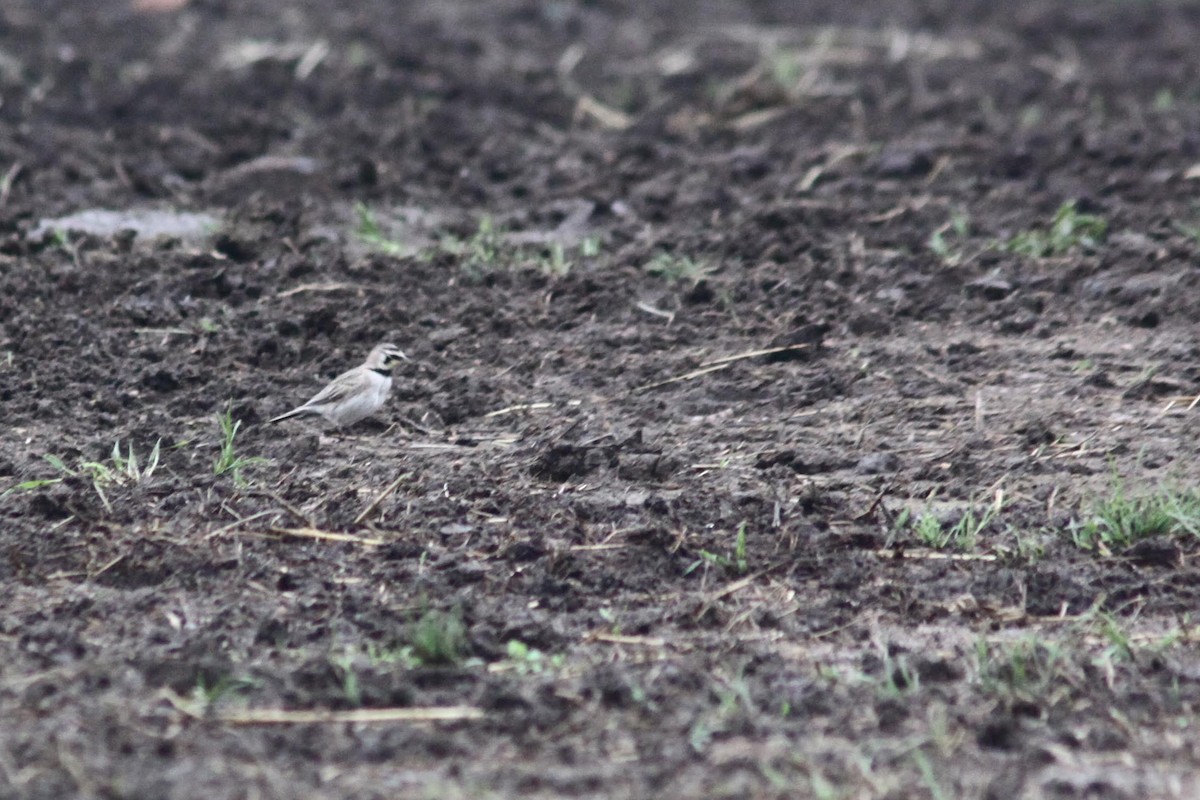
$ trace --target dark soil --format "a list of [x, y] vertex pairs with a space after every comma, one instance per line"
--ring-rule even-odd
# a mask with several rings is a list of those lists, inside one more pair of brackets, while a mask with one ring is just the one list
[[[1196, 482], [1200, 355], [1194, 322], [1200, 293], [1200, 5], [1140, 2], [509, 0], [451, 2], [194, 0], [179, 11], [138, 11], [124, 0], [13, 0], [0, 7], [0, 484], [0, 798], [961, 797], [1200, 797], [1197, 541], [1168, 533], [1125, 550], [1075, 544], [1117, 475], [1131, 494]], [[387, 339], [412, 355], [378, 418], [337, 433], [310, 418], [265, 425]], [[225, 224], [207, 239], [39, 229], [39, 222], [86, 209], [214, 212]], [[1047, 226], [1067, 201], [1107, 222], [1107, 235], [1037, 258], [1003, 245]], [[359, 721], [298, 711], [459, 708], [456, 721]], [[999, 508], [983, 529], [939, 549], [918, 538], [919, 522], [944, 530]], [[225, 410], [237, 421], [240, 470], [214, 475]], [[110, 456], [116, 442], [140, 464], [122, 472]]]

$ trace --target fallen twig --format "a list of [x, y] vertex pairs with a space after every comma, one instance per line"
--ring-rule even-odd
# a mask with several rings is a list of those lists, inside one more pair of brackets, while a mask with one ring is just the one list
[[755, 357], [810, 348], [811, 344], [801, 343], [770, 348], [754, 350], [715, 359], [703, 363], [701, 366], [709, 366], [721, 364], [727, 364]]
[[543, 409], [552, 408], [554, 404], [549, 402], [534, 402], [514, 405], [491, 412], [485, 413], [484, 418], [493, 418], [523, 411], [541, 410]]
[[317, 524], [313, 521], [312, 517], [285, 500], [275, 492], [265, 491], [253, 491], [252, 494], [268, 498], [279, 504], [284, 509], [295, 517], [303, 522], [310, 528], [315, 528]]
[[615, 644], [637, 645], [649, 647], [664, 647], [668, 646], [668, 642], [664, 639], [655, 637], [633, 636], [603, 633], [594, 633], [584, 636], [585, 641], [596, 641]]
[[360, 524], [371, 512], [375, 510], [380, 503], [395, 491], [395, 490], [403, 480], [411, 475], [411, 473], [402, 473], [367, 505], [363, 510], [354, 520], [354, 524]]
[[216, 529], [210, 532], [205, 536], [205, 540], [209, 540], [217, 537], [240, 526], [257, 519], [274, 514], [278, 515], [281, 512], [273, 508], [243, 517], [238, 519], [234, 522]]
[[700, 369], [678, 376], [638, 387], [633, 390], [636, 394], [675, 383], [691, 380], [707, 374], [725, 369], [732, 366], [732, 362]]
[[270, 532], [278, 535], [327, 541], [351, 543], [371, 547], [386, 545], [386, 540], [318, 530], [313, 528], [296, 528], [292, 529], [278, 528], [271, 528]]
[[892, 558], [924, 560], [982, 561], [996, 561], [999, 557], [991, 554], [947, 553], [935, 551], [894, 548], [884, 548], [870, 551], [875, 555], [886, 558]]
[[332, 292], [346, 290], [351, 290], [361, 292], [370, 288], [361, 285], [344, 283], [311, 283], [300, 285], [276, 294], [276, 298], [286, 298], [297, 294], [309, 292]]
[[639, 302], [634, 305], [638, 309], [655, 316], [666, 319], [671, 324], [674, 320], [675, 316], [674, 312], [665, 311], [652, 306], [644, 302]]
[[0, 206], [6, 205], [14, 184], [23, 169], [23, 165], [19, 161], [13, 163], [0, 180]]
[[577, 101], [574, 113], [574, 120], [577, 122], [585, 118], [590, 118], [599, 123], [602, 127], [615, 130], [625, 130], [631, 126], [632, 121], [629, 115], [605, 105], [588, 95], [583, 95]]
[[671, 384], [691, 380], [730, 367], [736, 362], [761, 356], [809, 348], [810, 344], [795, 344], [772, 348], [759, 349], [722, 357], [702, 363], [700, 368], [684, 374], [635, 388], [632, 392], [639, 393]]
[[484, 718], [484, 712], [479, 708], [467, 706], [447, 706], [442, 707], [408, 708], [375, 708], [338, 711], [314, 710], [258, 709], [217, 714], [215, 719], [226, 724], [251, 726], [257, 725], [320, 724], [406, 722], [434, 722], [476, 720]]
[[1200, 393], [1199, 395], [1188, 397], [1190, 396], [1176, 397], [1171, 399], [1161, 413], [1166, 414], [1178, 405], [1186, 402], [1185, 411], [1190, 411], [1200, 404]]
[[604, 551], [626, 549], [635, 546], [627, 543], [598, 543], [600, 544], [578, 545], [572, 545], [567, 548], [567, 552], [585, 552]]

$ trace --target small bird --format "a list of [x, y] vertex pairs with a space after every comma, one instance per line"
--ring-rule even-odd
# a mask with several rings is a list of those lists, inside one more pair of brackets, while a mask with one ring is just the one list
[[409, 359], [402, 351], [393, 345], [385, 343], [375, 347], [362, 364], [339, 375], [306, 403], [286, 413], [271, 419], [272, 423], [308, 413], [320, 415], [338, 427], [351, 425], [371, 415], [383, 405], [391, 389], [392, 381], [391, 369], [397, 362]]

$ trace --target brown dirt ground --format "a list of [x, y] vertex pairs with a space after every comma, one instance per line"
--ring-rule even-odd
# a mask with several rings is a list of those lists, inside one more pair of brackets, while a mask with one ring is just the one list
[[[12, 0], [0, 8], [0, 581], [0, 798], [961, 797], [1200, 797], [1196, 540], [1158, 536], [1127, 551], [1078, 548], [1071, 539], [1118, 474], [1133, 491], [1196, 482], [1199, 413], [1170, 403], [1200, 385], [1195, 319], [1200, 278], [1200, 5], [1139, 2], [511, 0], [449, 2], [194, 0], [178, 11], [135, 12], [126, 0]], [[336, 435], [312, 420], [263, 425], [386, 338], [413, 355], [379, 419]], [[215, 212], [226, 224], [210, 241], [35, 231], [40, 220], [91, 208]], [[1047, 224], [1067, 200], [1109, 223], [1105, 241], [1037, 259], [995, 245]], [[161, 438], [159, 468], [140, 480], [64, 475], [44, 459], [107, 462], [116, 440], [145, 460]], [[912, 521], [927, 513], [943, 528], [1000, 504], [976, 538], [935, 551], [920, 541]], [[470, 717], [440, 722], [261, 715], [446, 706]], [[242, 426], [243, 481], [212, 473], [226, 403]], [[462, 628], [461, 655], [440, 663], [420, 645], [422, 630]], [[386, 242], [363, 235], [357, 203], [372, 214]]]

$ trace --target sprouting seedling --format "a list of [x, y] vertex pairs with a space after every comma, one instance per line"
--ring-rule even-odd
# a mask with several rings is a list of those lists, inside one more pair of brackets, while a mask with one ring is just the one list
[[198, 709], [203, 710], [215, 705], [223, 699], [244, 694], [258, 687], [259, 683], [253, 679], [249, 678], [229, 676], [222, 676], [213, 681], [206, 679], [204, 675], [198, 675], [195, 685], [191, 693], [191, 700], [197, 705]]
[[159, 463], [161, 444], [160, 438], [154, 446], [145, 465], [140, 465], [133, 448], [132, 441], [129, 444], [127, 457], [121, 453], [119, 440], [114, 444], [111, 459], [118, 474], [132, 483], [138, 483], [152, 476]]
[[677, 255], [661, 251], [642, 267], [647, 273], [664, 279], [671, 283], [682, 281], [697, 283], [715, 271], [714, 267], [706, 261], [694, 259], [688, 256]]
[[361, 706], [363, 697], [362, 690], [356, 670], [354, 654], [349, 651], [339, 656], [330, 657], [330, 662], [341, 675], [343, 693], [346, 699], [352, 706], [357, 707]]
[[775, 48], [768, 54], [767, 61], [768, 72], [772, 81], [785, 92], [792, 93], [796, 91], [805, 73], [805, 65], [801, 53], [793, 48]]
[[1122, 481], [1115, 474], [1108, 495], [1093, 502], [1088, 517], [1072, 526], [1072, 540], [1081, 549], [1095, 549], [1106, 555], [1113, 550], [1127, 547], [1142, 539], [1159, 535], [1181, 535], [1200, 536], [1200, 491], [1163, 486], [1154, 491], [1134, 494], [1130, 494]]
[[549, 277], [565, 277], [570, 271], [573, 265], [571, 261], [566, 258], [566, 250], [561, 243], [555, 242], [550, 246], [549, 253], [541, 258], [538, 263], [540, 270]]
[[459, 259], [461, 270], [473, 280], [479, 280], [487, 273], [499, 268], [519, 254], [515, 248], [506, 247], [503, 230], [498, 226], [490, 215], [485, 214], [480, 218], [475, 233], [465, 239], [447, 232], [441, 236], [436, 247], [425, 255], [431, 257], [439, 252], [448, 254]]
[[468, 645], [466, 627], [463, 621], [461, 609], [457, 607], [449, 612], [434, 610], [426, 611], [413, 627], [411, 634], [411, 646], [413, 654], [424, 664], [430, 665], [458, 663], [466, 653]]
[[357, 234], [360, 240], [371, 247], [389, 256], [400, 256], [404, 254], [404, 247], [401, 243], [390, 238], [384, 233], [374, 213], [364, 203], [355, 203], [355, 211], [359, 221]]
[[747, 542], [746, 535], [747, 523], [743, 521], [739, 524], [732, 548], [728, 554], [716, 553], [706, 550], [699, 550], [699, 558], [687, 567], [684, 571], [685, 576], [705, 564], [743, 574], [749, 570], [749, 564], [747, 556]]
[[745, 573], [748, 569], [746, 534], [747, 523], [744, 521], [739, 525], [735, 541], [734, 556], [734, 565], [739, 573]]
[[1076, 201], [1068, 201], [1060, 206], [1053, 218], [1048, 231], [1032, 230], [1017, 234], [1006, 244], [1007, 250], [1035, 258], [1062, 256], [1075, 249], [1093, 250], [1098, 248], [1107, 233], [1107, 222], [1099, 216], [1078, 212]]
[[469, 252], [472, 258], [476, 261], [483, 264], [491, 264], [499, 258], [502, 242], [502, 232], [490, 215], [484, 215], [480, 220], [477, 232], [468, 242]]
[[[84, 477], [90, 480], [106, 509], [112, 511], [112, 506], [104, 489], [114, 486], [126, 486], [139, 484], [147, 480], [153, 475], [159, 464], [161, 444], [161, 438], [155, 444], [145, 463], [140, 462], [130, 441], [127, 455], [121, 451], [120, 440], [116, 441], [111, 452], [110, 463], [95, 461], [81, 461], [74, 467], [70, 467], [58, 456], [47, 454], [42, 457], [58, 472], [65, 477]], [[28, 481], [13, 489], [31, 490], [61, 482], [63, 477]]]
[[941, 260], [949, 266], [955, 266], [963, 261], [963, 247], [970, 232], [970, 220], [966, 213], [956, 212], [951, 216], [950, 220], [935, 230], [930, 236], [928, 243], [929, 249]]
[[981, 512], [974, 501], [969, 504], [958, 521], [952, 525], [943, 522], [932, 510], [926, 509], [914, 517], [907, 509], [897, 520], [897, 530], [911, 526], [912, 533], [922, 545], [935, 549], [941, 549], [949, 547], [961, 550], [972, 550], [979, 535], [996, 520], [1002, 509], [1003, 495], [999, 492], [994, 502], [987, 505]]
[[565, 662], [565, 656], [561, 654], [548, 655], [537, 649], [529, 646], [519, 640], [513, 639], [506, 644], [506, 654], [510, 663], [515, 671], [521, 674], [538, 674], [548, 670], [558, 670]]
[[241, 420], [233, 420], [231, 408], [228, 404], [225, 411], [217, 415], [217, 419], [221, 434], [221, 440], [220, 451], [214, 461], [213, 470], [215, 475], [231, 474], [235, 483], [240, 486], [246, 483], [242, 471], [251, 465], [265, 462], [264, 458], [239, 456], [236, 451], [235, 439], [241, 426]]
[[1200, 224], [1191, 224], [1180, 222], [1174, 222], [1173, 226], [1176, 231], [1193, 240], [1200, 244]]

